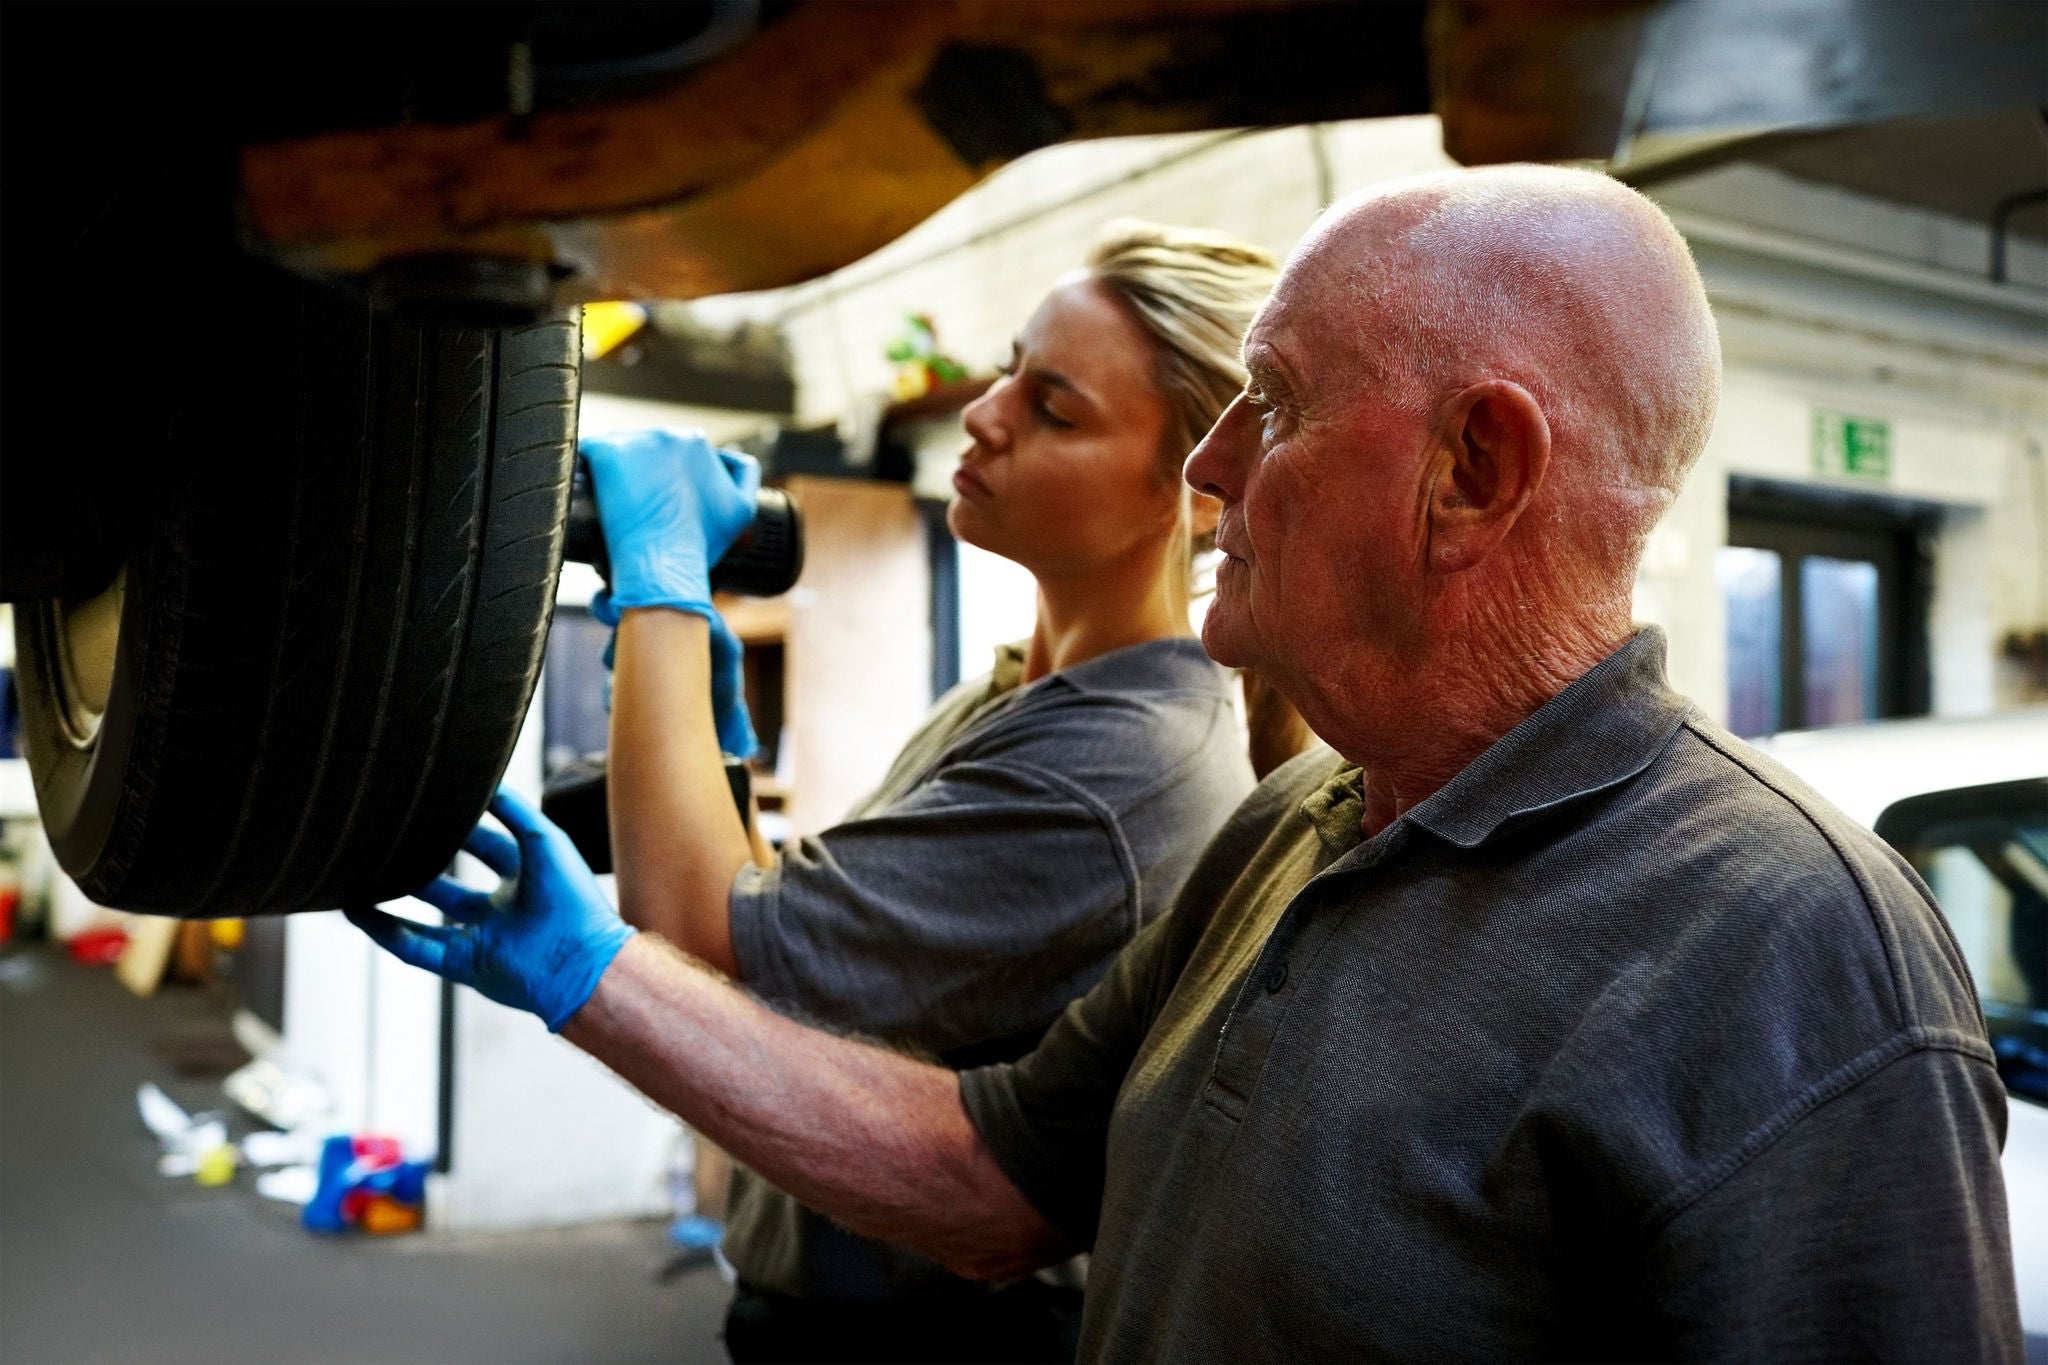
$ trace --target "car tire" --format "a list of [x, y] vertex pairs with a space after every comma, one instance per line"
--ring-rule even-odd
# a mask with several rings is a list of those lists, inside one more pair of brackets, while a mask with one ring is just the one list
[[539, 675], [560, 559], [576, 424], [580, 334], [572, 314], [504, 328], [413, 322], [373, 308], [364, 297], [248, 261], [204, 331], [206, 391], [166, 415], [168, 455], [180, 469], [158, 507], [146, 509], [115, 584], [96, 597], [16, 605], [23, 727], [43, 820], [61, 864], [99, 904], [187, 918], [274, 913], [369, 902], [405, 893], [444, 869], [507, 766]]

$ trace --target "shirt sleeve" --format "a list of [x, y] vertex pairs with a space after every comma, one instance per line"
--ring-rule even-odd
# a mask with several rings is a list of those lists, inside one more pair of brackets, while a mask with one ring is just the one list
[[1930, 1048], [1906, 1052], [1782, 1129], [1761, 1129], [1750, 1141], [1757, 1154], [1674, 1217], [1653, 1248], [1651, 1302], [1674, 1358], [1750, 1360], [1849, 1359], [2015, 1361], [2022, 1353], [2007, 1209], [1998, 1157], [2005, 1126], [2004, 1094], [1994, 1069], [1981, 1059]]
[[881, 812], [790, 843], [772, 868], [741, 868], [730, 897], [734, 948], [744, 984], [772, 1004], [821, 1023], [939, 1052], [1039, 1028], [1096, 981], [1110, 958], [1138, 928], [1137, 874], [1112, 812], [1093, 795], [1054, 771], [1013, 759], [952, 763]]
[[962, 1072], [962, 1100], [971, 1121], [1005, 1173], [1034, 1206], [1077, 1245], [1092, 1248], [1103, 1196], [1108, 1132], [1116, 1098], [1175, 974], [1173, 965], [1180, 949], [1175, 914], [1154, 919], [1117, 958], [1096, 988], [1070, 1004], [1036, 1049], [1019, 1061]]

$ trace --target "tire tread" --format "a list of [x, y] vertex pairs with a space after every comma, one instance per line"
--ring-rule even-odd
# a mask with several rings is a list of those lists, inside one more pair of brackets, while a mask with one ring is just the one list
[[121, 665], [133, 680], [135, 725], [116, 784], [93, 788], [76, 775], [83, 797], [112, 803], [104, 840], [58, 852], [88, 894], [105, 905], [188, 916], [271, 913], [392, 899], [440, 872], [482, 812], [509, 759], [538, 679], [561, 555], [577, 403], [579, 328], [569, 315], [506, 330], [416, 325], [371, 312], [361, 300], [251, 264], [235, 303], [247, 370], [235, 376], [236, 402], [173, 433], [194, 472], [131, 562]]

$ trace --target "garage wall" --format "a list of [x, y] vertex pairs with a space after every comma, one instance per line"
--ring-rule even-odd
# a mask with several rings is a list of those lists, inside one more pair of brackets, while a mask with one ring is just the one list
[[[1989, 240], [1981, 227], [1843, 192], [1799, 185], [1776, 173], [1737, 168], [1658, 194], [1694, 246], [1721, 329], [1726, 370], [1720, 416], [1700, 466], [1654, 539], [1637, 584], [1637, 615], [1664, 624], [1672, 637], [1672, 682], [1717, 716], [1725, 714], [1725, 628], [1712, 551], [1725, 542], [1727, 484], [1732, 474], [1910, 500], [1938, 517], [1930, 620], [1933, 710], [1940, 715], [1974, 715], [2022, 701], [2017, 679], [1998, 664], [2004, 635], [2048, 626], [2048, 304], [2048, 251], [2022, 241], [2012, 251], [2015, 276], [2040, 282], [1996, 285], [1960, 267], [1979, 265]], [[1883, 419], [1892, 431], [1891, 473], [1877, 482], [1821, 473], [1814, 466], [1812, 426], [1816, 410]]]

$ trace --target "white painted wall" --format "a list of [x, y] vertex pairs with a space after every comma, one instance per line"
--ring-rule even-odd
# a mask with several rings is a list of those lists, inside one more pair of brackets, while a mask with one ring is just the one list
[[[1983, 278], [1984, 228], [1753, 168], [1731, 168], [1656, 193], [1692, 239], [1720, 325], [1727, 368], [1720, 416], [1705, 455], [1653, 543], [1638, 583], [1637, 612], [1671, 632], [1673, 682], [1719, 716], [1725, 709], [1725, 645], [1712, 551], [1725, 541], [1726, 480], [1737, 473], [1816, 487], [1844, 487], [1916, 500], [1939, 513], [1930, 621], [1933, 709], [1940, 715], [1974, 715], [2015, 702], [2013, 681], [1998, 668], [1998, 644], [2007, 632], [2048, 626], [2048, 474], [2040, 466], [2048, 434], [2048, 249], [2016, 240], [2011, 257], [2016, 283], [1998, 286]], [[1884, 419], [1892, 429], [1892, 475], [1879, 486], [1815, 472], [1810, 427], [1816, 408]]]
[[[2017, 417], [2004, 426], [1990, 425], [1974, 410], [1939, 411], [1926, 392], [1906, 393], [1880, 383], [1816, 382], [1730, 363], [1720, 416], [1708, 448], [1685, 491], [1656, 533], [1637, 581], [1637, 616], [1664, 626], [1672, 641], [1671, 674], [1674, 684], [1717, 716], [1725, 713], [1725, 624], [1713, 568], [1714, 550], [1726, 541], [1726, 482], [1736, 473], [1818, 488], [1842, 487], [1909, 498], [1932, 505], [1940, 512], [1930, 619], [1933, 708], [1938, 715], [1973, 715], [2015, 703], [1997, 668], [1997, 646], [2007, 631], [2037, 628], [2048, 620], [2048, 595], [2041, 587], [2048, 547], [2048, 501], [2028, 487], [2032, 454], [2048, 432]], [[1894, 478], [1877, 486], [1817, 475], [1810, 464], [1810, 425], [1815, 408], [1884, 418], [1892, 423]]]
[[[1991, 240], [1989, 225], [1925, 209], [1878, 201], [1862, 193], [1804, 180], [1768, 166], [1733, 163], [1657, 190], [1655, 195], [1669, 210], [1709, 214], [1772, 230], [1978, 279], [1988, 275]], [[2048, 246], [2028, 237], [2009, 237], [2006, 266], [2012, 283], [2048, 290]]]

